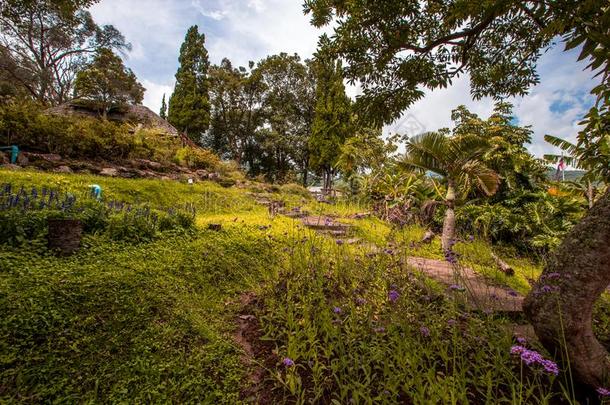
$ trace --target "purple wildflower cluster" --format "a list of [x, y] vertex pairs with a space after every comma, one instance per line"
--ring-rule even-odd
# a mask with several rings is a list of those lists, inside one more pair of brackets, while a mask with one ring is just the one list
[[423, 325], [420, 329], [420, 334], [424, 337], [429, 337], [430, 335], [430, 329], [424, 326]]
[[289, 357], [285, 357], [282, 362], [284, 366], [289, 367], [293, 367], [295, 365], [294, 361], [290, 358]]
[[610, 389], [602, 388], [601, 387], [596, 390], [596, 392], [602, 397], [610, 397]]
[[0, 211], [19, 209], [23, 211], [32, 211], [46, 209], [58, 210], [64, 212], [70, 211], [75, 207], [76, 197], [70, 194], [62, 194], [55, 190], [43, 186], [40, 190], [35, 187], [27, 190], [22, 186], [17, 191], [9, 182], [0, 186]]
[[533, 350], [530, 350], [520, 345], [516, 345], [511, 348], [510, 352], [514, 355], [519, 355], [521, 359], [525, 364], [529, 366], [538, 365], [542, 366], [545, 372], [549, 374], [558, 375], [559, 369], [556, 363], [550, 360], [546, 359], [539, 353]]
[[339, 307], [335, 306], [333, 309], [333, 313], [337, 314], [341, 314], [342, 313], [342, 309]]
[[453, 243], [452, 243], [449, 248], [444, 251], [444, 256], [446, 261], [452, 265], [457, 265], [459, 261], [459, 254], [453, 251], [452, 249]]
[[388, 293], [388, 298], [391, 303], [395, 303], [400, 297], [400, 293], [396, 290], [395, 289], [391, 289]]

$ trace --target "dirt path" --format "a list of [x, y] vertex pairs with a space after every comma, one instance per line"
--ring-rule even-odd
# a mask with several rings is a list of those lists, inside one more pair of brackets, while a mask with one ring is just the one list
[[[484, 278], [469, 268], [461, 266], [455, 266], [446, 261], [416, 257], [408, 257], [407, 261], [410, 266], [420, 271], [427, 276], [447, 286], [451, 293], [463, 292], [466, 297], [467, 305], [473, 309], [483, 311], [506, 312], [521, 312], [524, 297], [513, 290], [492, 285]], [[319, 233], [335, 237], [343, 237], [348, 235], [354, 226], [349, 224], [341, 223], [338, 219], [327, 216], [306, 216], [300, 219], [306, 227]]]
[[461, 266], [455, 266], [445, 261], [415, 257], [407, 257], [408, 264], [433, 279], [445, 285], [455, 293], [463, 292], [466, 296], [468, 304], [475, 309], [483, 311], [506, 312], [521, 312], [524, 297], [513, 290], [491, 285], [481, 276], [469, 268]]

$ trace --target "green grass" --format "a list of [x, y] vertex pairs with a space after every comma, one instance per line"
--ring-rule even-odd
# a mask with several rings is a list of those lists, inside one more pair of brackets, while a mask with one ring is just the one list
[[[408, 268], [402, 259], [407, 255], [442, 259], [439, 242], [418, 246], [425, 229], [411, 225], [398, 230], [375, 218], [344, 219], [355, 226], [355, 236], [363, 240], [363, 245], [338, 244], [334, 239], [318, 235], [285, 216], [272, 217], [247, 194], [251, 189], [225, 189], [213, 183], [189, 185], [171, 181], [114, 179], [92, 176], [0, 171], [1, 181], [18, 186], [53, 186], [72, 193], [86, 192], [88, 184], [101, 184], [105, 198], [164, 207], [194, 203], [198, 210], [197, 230], [186, 235], [168, 232], [150, 243], [116, 243], [101, 234], [86, 236], [81, 252], [67, 259], [50, 255], [40, 240], [18, 248], [1, 247], [0, 255], [0, 402], [119, 403], [238, 403], [250, 369], [241, 362], [242, 351], [232, 338], [240, 311], [239, 296], [245, 292], [254, 292], [260, 300], [256, 315], [270, 349], [259, 361], [268, 369], [263, 386], [276, 403], [468, 403], [545, 403], [552, 397], [549, 377], [534, 369], [525, 369], [508, 353], [513, 340], [509, 319], [467, 313], [459, 294], [446, 298], [444, 289]], [[497, 282], [526, 293], [528, 278], [536, 275], [540, 268], [526, 259], [506, 258], [518, 273], [512, 279], [495, 273], [488, 244], [478, 241], [455, 246], [465, 263]], [[310, 201], [295, 186], [269, 191], [269, 195], [318, 214], [346, 216], [367, 211], [362, 205], [345, 203], [331, 206]], [[401, 297], [393, 303], [387, 298], [390, 290], [396, 290]], [[605, 305], [598, 310], [601, 320], [609, 318]], [[221, 231], [206, 230], [210, 223], [221, 224]], [[288, 368], [281, 363], [288, 356], [296, 365]], [[596, 329], [605, 330], [607, 322], [596, 324]], [[382, 253], [389, 248], [398, 254]]]

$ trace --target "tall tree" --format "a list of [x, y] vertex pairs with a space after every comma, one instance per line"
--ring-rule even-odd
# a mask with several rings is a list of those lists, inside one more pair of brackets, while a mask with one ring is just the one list
[[450, 250], [455, 237], [455, 207], [474, 185], [487, 195], [493, 195], [497, 190], [500, 181], [498, 175], [483, 162], [483, 157], [490, 148], [489, 143], [481, 137], [473, 134], [449, 136], [442, 132], [429, 132], [415, 137], [408, 141], [406, 147], [406, 154], [401, 163], [409, 168], [424, 171], [429, 171], [445, 178], [447, 190], [445, 200], [446, 206], [442, 237], [442, 248], [446, 251]]
[[167, 119], [167, 111], [166, 94], [164, 93], [162, 98], [162, 102], [159, 115], [163, 119]]
[[0, 70], [36, 100], [42, 103], [54, 105], [67, 101], [71, 95], [76, 74], [86, 63], [90, 56], [102, 48], [121, 50], [131, 49], [117, 29], [110, 25], [97, 26], [86, 9], [99, 0], [4, 0], [0, 8]]
[[259, 75], [253, 70], [254, 64], [250, 63], [249, 70], [244, 67], [234, 68], [231, 62], [225, 58], [219, 66], [213, 66], [210, 70], [210, 96], [212, 107], [210, 132], [204, 137], [204, 144], [214, 150], [221, 155], [234, 160], [241, 165], [247, 164], [250, 172], [255, 165], [255, 157], [257, 153], [256, 133], [262, 122], [261, 105], [263, 87]]
[[343, 79], [343, 69], [340, 61], [331, 58], [321, 53], [316, 62], [316, 74], [317, 78], [316, 93], [316, 104], [311, 137], [309, 142], [310, 152], [310, 162], [313, 168], [322, 172], [324, 180], [322, 185], [326, 191], [332, 189], [333, 179], [336, 173], [336, 165], [342, 146], [350, 134], [351, 112], [351, 101], [346, 94]]
[[271, 180], [284, 180], [294, 165], [302, 176], [303, 183], [307, 185], [307, 178], [309, 155], [309, 140], [313, 118], [313, 111], [315, 107], [315, 79], [310, 71], [308, 62], [302, 63], [299, 56], [282, 53], [278, 55], [270, 56], [260, 62], [257, 67], [257, 72], [260, 76], [264, 89], [263, 97], [261, 105], [265, 121], [271, 131], [266, 131], [261, 143], [267, 147], [262, 148], [267, 158], [267, 177]]
[[132, 70], [125, 67], [120, 57], [116, 56], [110, 49], [101, 49], [97, 53], [92, 63], [83, 70], [78, 73], [75, 82], [75, 89], [74, 93], [76, 98], [93, 101], [96, 104], [95, 107], [100, 109], [104, 118], [106, 118], [111, 109], [128, 103], [135, 104], [141, 104], [145, 90], [138, 81]]
[[[606, 0], [566, 0], [549, 2], [508, 0], [503, 1], [453, 0], [448, 1], [390, 0], [382, 3], [345, 0], [305, 0], [305, 11], [312, 14], [313, 25], [322, 26], [335, 22], [335, 33], [328, 47], [348, 63], [346, 78], [359, 81], [363, 87], [363, 96], [359, 99], [361, 110], [380, 122], [388, 122], [398, 117], [405, 108], [424, 95], [423, 88], [444, 88], [462, 73], [469, 72], [473, 96], [478, 98], [487, 95], [498, 97], [523, 94], [539, 80], [536, 67], [539, 56], [556, 43], [555, 38], [562, 37], [567, 49], [581, 47], [580, 60], [589, 59], [589, 68], [601, 77], [601, 84], [593, 89], [598, 101], [586, 117], [579, 144], [587, 148], [587, 154], [594, 155], [608, 147], [610, 127], [610, 47], [607, 40], [610, 27], [610, 9]], [[610, 385], [610, 356], [593, 334], [591, 317], [593, 304], [610, 282], [610, 189], [589, 212], [586, 218], [567, 237], [543, 272], [545, 279], [548, 273], [561, 274], [561, 294], [539, 294], [535, 288], [525, 301], [525, 310], [543, 344], [552, 352], [565, 352], [559, 343], [564, 341], [575, 378], [590, 388]]]
[[202, 137], [209, 127], [210, 119], [209, 83], [208, 70], [210, 65], [207, 51], [205, 47], [205, 34], [200, 34], [197, 26], [191, 26], [187, 32], [184, 42], [181, 47], [179, 59], [180, 66], [176, 74], [176, 85], [174, 91], [169, 101], [168, 121], [180, 131], [186, 133], [188, 137], [198, 144], [202, 144]]

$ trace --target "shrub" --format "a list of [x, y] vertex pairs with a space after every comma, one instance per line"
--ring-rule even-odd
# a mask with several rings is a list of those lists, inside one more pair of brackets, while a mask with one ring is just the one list
[[304, 187], [298, 184], [292, 183], [288, 184], [286, 184], [280, 187], [281, 192], [294, 195], [308, 199], [311, 199], [312, 197], [311, 193]]
[[206, 149], [189, 147], [187, 146], [177, 150], [174, 158], [175, 162], [182, 166], [194, 169], [216, 170], [220, 164], [219, 158], [212, 152]]

